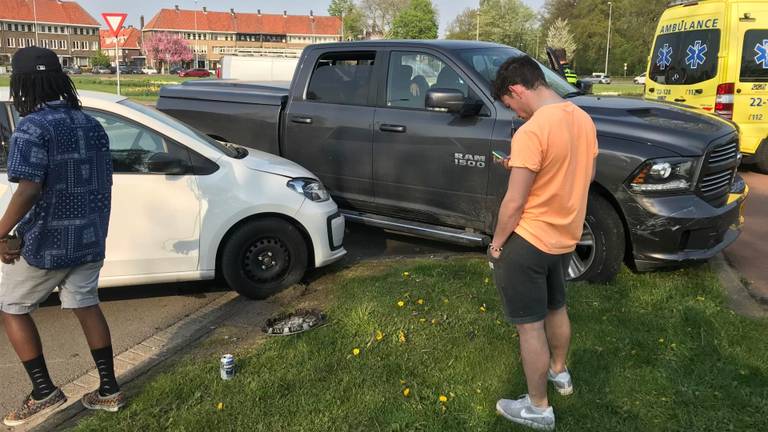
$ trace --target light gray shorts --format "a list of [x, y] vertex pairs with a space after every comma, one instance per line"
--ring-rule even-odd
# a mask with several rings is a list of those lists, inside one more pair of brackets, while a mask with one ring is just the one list
[[26, 314], [35, 310], [58, 287], [61, 304], [63, 309], [77, 309], [97, 305], [99, 301], [97, 290], [99, 274], [104, 261], [84, 264], [76, 267], [52, 270], [40, 269], [29, 265], [22, 256], [14, 265], [2, 264], [0, 279], [0, 311], [11, 314]]

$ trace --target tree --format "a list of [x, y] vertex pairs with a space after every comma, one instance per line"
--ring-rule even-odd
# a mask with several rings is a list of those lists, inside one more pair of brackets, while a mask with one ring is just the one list
[[528, 52], [535, 52], [537, 28], [537, 17], [533, 10], [520, 0], [480, 0], [480, 39], [504, 44], [516, 47]]
[[546, 40], [547, 47], [556, 48], [564, 48], [568, 59], [572, 59], [577, 49], [577, 45], [571, 32], [567, 19], [558, 18], [549, 29]]
[[332, 0], [328, 10], [329, 15], [339, 17], [342, 19], [343, 25], [344, 39], [351, 40], [360, 39], [365, 31], [363, 15], [359, 8], [354, 4], [353, 0]]
[[150, 62], [163, 73], [165, 72], [165, 66], [175, 63], [192, 61], [193, 55], [192, 49], [187, 41], [179, 35], [164, 32], [159, 33], [154, 33], [144, 39], [143, 51], [145, 55]]
[[437, 15], [433, 6], [431, 0], [411, 0], [410, 6], [399, 13], [393, 22], [392, 26], [391, 37], [399, 39], [436, 39], [438, 35], [438, 28]]
[[467, 8], [454, 18], [454, 19], [448, 26], [446, 32], [446, 39], [467, 40], [475, 40], [477, 36], [477, 17], [478, 9], [474, 8]]
[[380, 33], [386, 36], [390, 34], [393, 22], [396, 16], [410, 4], [410, 0], [361, 0], [359, 7], [364, 21], [364, 25], [369, 33]]
[[98, 53], [94, 55], [91, 59], [91, 65], [94, 67], [109, 67], [111, 64], [111, 57], [103, 51], [99, 51]]

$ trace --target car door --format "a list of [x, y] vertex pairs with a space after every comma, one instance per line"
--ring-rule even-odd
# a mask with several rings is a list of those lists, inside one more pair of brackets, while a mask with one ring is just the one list
[[345, 208], [366, 209], [373, 200], [372, 167], [373, 123], [375, 107], [371, 93], [375, 86], [372, 77], [377, 54], [375, 50], [326, 52], [311, 56], [307, 60], [311, 69], [306, 89], [294, 92], [287, 108], [282, 154], [287, 158], [300, 164], [319, 176], [339, 205]]
[[195, 177], [191, 174], [169, 175], [152, 168], [150, 161], [161, 157], [177, 159], [190, 165], [190, 154], [186, 147], [156, 132], [148, 126], [108, 112], [89, 109], [85, 110], [101, 123], [109, 137], [114, 171], [113, 178], [112, 209], [107, 243], [105, 263], [101, 277], [130, 277], [192, 272], [198, 270], [201, 200]]
[[[491, 167], [490, 142], [494, 125], [490, 101], [486, 101], [459, 68], [438, 53], [425, 50], [390, 51], [388, 58], [387, 77], [384, 81], [374, 123], [373, 170], [374, 192], [380, 212], [439, 225], [483, 229], [489, 226], [493, 216], [486, 201], [489, 172]], [[429, 89], [459, 89], [469, 101], [483, 101], [485, 106], [479, 115], [463, 117], [457, 114], [426, 110], [426, 95]]]

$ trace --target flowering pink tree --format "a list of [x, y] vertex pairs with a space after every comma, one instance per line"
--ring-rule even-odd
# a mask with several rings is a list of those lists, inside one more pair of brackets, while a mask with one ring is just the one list
[[161, 73], [164, 73], [166, 66], [174, 63], [191, 61], [193, 57], [193, 52], [188, 42], [178, 35], [165, 32], [154, 33], [144, 39], [143, 47], [144, 53], [148, 60], [158, 68]]

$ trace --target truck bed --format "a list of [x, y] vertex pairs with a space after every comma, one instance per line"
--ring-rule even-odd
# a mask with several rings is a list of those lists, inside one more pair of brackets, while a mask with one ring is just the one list
[[229, 142], [280, 155], [278, 134], [281, 111], [287, 101], [290, 83], [276, 82], [263, 83], [228, 80], [194, 80], [178, 85], [164, 86], [161, 90], [157, 105], [158, 109], [196, 127], [200, 131], [220, 140]]

